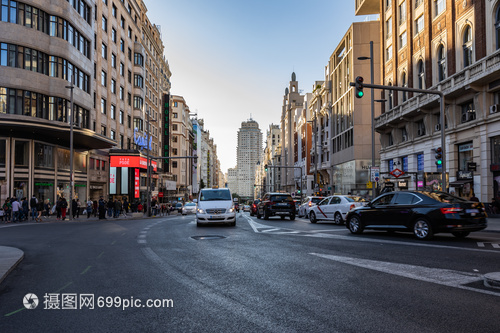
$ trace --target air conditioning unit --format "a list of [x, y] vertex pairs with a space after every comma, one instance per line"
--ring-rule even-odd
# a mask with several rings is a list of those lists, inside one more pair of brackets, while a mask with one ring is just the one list
[[500, 112], [500, 105], [498, 104], [493, 104], [495, 105], [491, 105], [490, 108], [490, 114], [497, 113], [499, 110]]
[[435, 127], [435, 131], [440, 131], [441, 129], [441, 125], [440, 124], [436, 124]]

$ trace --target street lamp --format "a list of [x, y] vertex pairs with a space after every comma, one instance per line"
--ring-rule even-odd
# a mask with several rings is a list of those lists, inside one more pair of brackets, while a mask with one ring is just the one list
[[[371, 163], [372, 167], [375, 167], [375, 140], [374, 117], [374, 88], [371, 88], [371, 138], [372, 142], [371, 151], [371, 159], [372, 159]], [[358, 60], [370, 60], [370, 68], [371, 84], [374, 84], [374, 68], [373, 64], [374, 60], [373, 51], [373, 41], [370, 41], [370, 57], [358, 57]], [[372, 200], [375, 196], [375, 188], [376, 187], [372, 186]]]
[[74, 99], [73, 94], [74, 86], [72, 82], [69, 86], [65, 86], [65, 88], [70, 89], [70, 110], [69, 114], [70, 130], [70, 196], [68, 204], [69, 210], [68, 209], [69, 215], [69, 220], [72, 220], [72, 210], [73, 190], [74, 186], [73, 167], [73, 115], [73, 107]]

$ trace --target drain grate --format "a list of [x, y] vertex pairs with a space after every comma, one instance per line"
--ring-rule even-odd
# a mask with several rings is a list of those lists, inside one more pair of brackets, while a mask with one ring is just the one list
[[196, 240], [207, 240], [218, 239], [222, 239], [226, 238], [226, 237], [218, 235], [206, 235], [204, 236], [192, 236], [191, 238], [195, 239]]

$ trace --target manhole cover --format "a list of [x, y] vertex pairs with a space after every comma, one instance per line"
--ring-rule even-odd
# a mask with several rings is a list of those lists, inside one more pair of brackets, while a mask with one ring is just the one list
[[208, 240], [217, 239], [221, 239], [225, 238], [224, 236], [214, 235], [206, 235], [204, 236], [192, 236], [191, 238], [195, 239], [196, 240]]

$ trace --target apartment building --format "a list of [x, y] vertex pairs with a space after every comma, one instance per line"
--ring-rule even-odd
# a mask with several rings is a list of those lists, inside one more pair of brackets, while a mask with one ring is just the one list
[[[436, 96], [426, 94], [386, 93], [385, 111], [375, 121], [376, 130], [381, 134], [381, 148], [380, 153], [382, 177], [388, 182], [399, 185], [398, 181], [388, 173], [398, 168], [403, 172], [407, 182], [402, 182], [402, 188], [419, 189], [440, 189], [447, 190], [468, 199], [473, 193], [483, 201], [490, 202], [491, 198], [498, 195], [498, 183], [500, 179], [500, 156], [498, 146], [500, 135], [500, 126], [498, 108], [500, 97], [498, 79], [500, 72], [499, 1], [423, 1], [357, 0], [356, 5], [356, 15], [379, 14], [382, 64], [381, 73], [383, 84], [437, 90], [445, 94], [445, 124], [440, 124], [440, 104]], [[441, 169], [436, 163], [436, 148], [440, 148], [445, 152], [447, 180], [442, 184]], [[441, 147], [441, 127], [445, 127], [445, 146]]]
[[[264, 150], [264, 155], [262, 158], [260, 170], [262, 174], [262, 182], [256, 185], [261, 185], [257, 190], [256, 197], [262, 197], [265, 192], [275, 192], [281, 190], [281, 172], [282, 168], [276, 167], [281, 165], [281, 147], [282, 141], [281, 137], [282, 133], [279, 125], [275, 124], [270, 124], [266, 132], [266, 138]], [[268, 166], [267, 172], [265, 171], [264, 166]]]
[[252, 199], [254, 195], [255, 173], [257, 167], [257, 163], [261, 161], [262, 157], [262, 133], [257, 122], [250, 118], [249, 120], [242, 122], [237, 134], [237, 158], [238, 188], [236, 193], [241, 197], [249, 199]]

